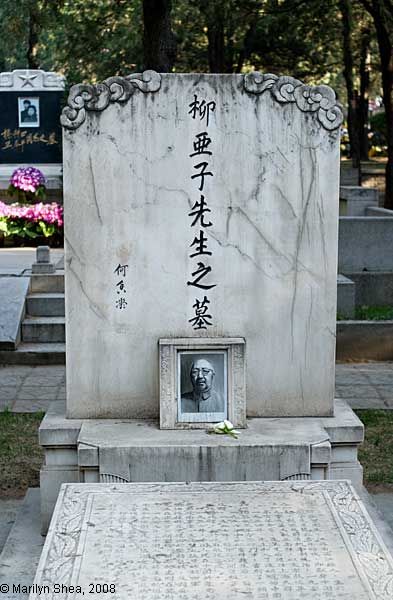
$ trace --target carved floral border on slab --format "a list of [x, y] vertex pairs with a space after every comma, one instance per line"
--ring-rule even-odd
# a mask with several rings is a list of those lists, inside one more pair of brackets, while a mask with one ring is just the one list
[[142, 73], [132, 74], [125, 77], [114, 76], [107, 79], [103, 82], [96, 85], [88, 84], [79, 84], [72, 86], [68, 97], [67, 106], [64, 107], [60, 120], [63, 127], [70, 130], [75, 130], [86, 120], [86, 111], [102, 111], [111, 103], [119, 102], [124, 103], [138, 90], [144, 93], [153, 93], [159, 90], [161, 85], [161, 75], [155, 71], [147, 70]]
[[244, 87], [247, 92], [255, 94], [262, 94], [268, 90], [276, 101], [283, 104], [288, 103], [295, 103], [298, 108], [303, 112], [307, 112], [316, 113], [317, 118], [320, 123], [326, 130], [331, 131], [336, 130], [343, 123], [343, 114], [341, 105], [337, 102], [336, 95], [332, 88], [325, 85], [309, 86], [290, 76], [283, 76], [279, 77], [273, 74], [265, 74], [258, 72], [252, 72], [244, 75]]
[[[158, 494], [173, 493], [178, 499], [182, 493], [237, 493], [292, 493], [303, 494], [326, 493], [347, 536], [352, 551], [364, 570], [365, 577], [374, 597], [378, 600], [390, 600], [393, 596], [393, 561], [382, 540], [359, 498], [348, 481], [331, 481], [295, 482], [239, 482], [164, 483], [100, 484], [64, 484], [60, 493], [35, 578], [34, 584], [39, 586], [48, 585], [50, 589], [56, 583], [71, 585], [75, 561], [87, 506], [92, 494], [109, 493], [129, 493], [132, 485], [132, 494]], [[52, 600], [53, 595], [44, 593], [39, 594], [33, 591], [29, 600]]]

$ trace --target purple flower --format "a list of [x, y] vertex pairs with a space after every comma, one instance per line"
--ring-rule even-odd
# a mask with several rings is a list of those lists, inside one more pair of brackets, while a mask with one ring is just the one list
[[18, 167], [13, 173], [10, 180], [10, 184], [15, 188], [27, 192], [35, 193], [39, 187], [45, 185], [45, 178], [43, 174], [39, 169], [32, 167]]

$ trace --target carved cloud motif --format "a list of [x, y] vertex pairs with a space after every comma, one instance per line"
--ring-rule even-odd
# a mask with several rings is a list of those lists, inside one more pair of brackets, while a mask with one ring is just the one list
[[144, 93], [150, 93], [158, 91], [161, 85], [161, 75], [152, 70], [148, 70], [141, 73], [129, 75], [123, 78], [115, 76], [107, 79], [103, 82], [96, 85], [86, 84], [78, 84], [73, 86], [70, 91], [67, 104], [63, 110], [60, 120], [63, 127], [70, 130], [75, 130], [86, 120], [86, 111], [103, 111], [110, 103], [119, 102], [125, 102], [138, 90]]
[[343, 121], [343, 115], [341, 106], [337, 101], [335, 93], [331, 88], [325, 85], [309, 86], [294, 78], [289, 76], [283, 76], [279, 77], [273, 74], [263, 74], [259, 72], [252, 72], [244, 75], [244, 87], [247, 92], [257, 94], [261, 94], [269, 90], [274, 99], [281, 103], [296, 103], [297, 107], [303, 112], [312, 112], [316, 113], [319, 123], [328, 131], [332, 131], [338, 128]]

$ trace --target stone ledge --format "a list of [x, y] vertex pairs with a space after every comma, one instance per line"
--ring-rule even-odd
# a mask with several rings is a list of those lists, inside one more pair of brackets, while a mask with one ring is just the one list
[[362, 321], [347, 320], [337, 322], [337, 354], [336, 358], [343, 361], [350, 360], [363, 361], [368, 360], [385, 361], [389, 361], [393, 360], [393, 321]]
[[56, 402], [51, 404], [39, 428], [39, 442], [41, 446], [65, 446], [76, 447], [79, 433], [83, 421], [75, 419], [66, 419], [65, 414], [65, 402]]
[[364, 428], [361, 422], [346, 402], [340, 399], [335, 399], [335, 417], [253, 418], [247, 420], [247, 429], [242, 431], [238, 441], [226, 436], [208, 435], [205, 431], [159, 430], [158, 421], [140, 420], [100, 419], [66, 419], [65, 414], [65, 403], [57, 402], [51, 405], [41, 424], [39, 432], [39, 441], [42, 446], [58, 446], [84, 444], [83, 450], [87, 452], [87, 447], [94, 447], [99, 438], [101, 446], [113, 447], [115, 441], [116, 447], [139, 447], [148, 445], [157, 446], [178, 446], [191, 445], [216, 447], [221, 446], [235, 446], [239, 444], [254, 445], [273, 445], [278, 444], [295, 445], [306, 441], [312, 445], [319, 444], [329, 440], [333, 443], [347, 443], [358, 444], [362, 442]]
[[279, 418], [251, 418], [237, 440], [226, 436], [209, 435], [203, 430], [159, 430], [158, 421], [112, 419], [108, 420], [66, 419], [64, 402], [57, 402], [51, 406], [40, 427], [39, 438], [45, 452], [45, 463], [41, 471], [43, 532], [46, 531], [61, 484], [80, 480], [84, 483], [134, 481], [220, 481], [307, 479], [315, 480], [345, 478], [351, 479], [358, 488], [362, 482], [362, 470], [357, 460], [357, 447], [363, 439], [363, 425], [345, 401], [338, 399], [335, 403], [335, 417]]

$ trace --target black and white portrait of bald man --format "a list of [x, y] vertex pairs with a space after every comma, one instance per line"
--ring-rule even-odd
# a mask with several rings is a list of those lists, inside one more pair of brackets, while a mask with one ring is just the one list
[[181, 394], [181, 409], [182, 413], [223, 413], [225, 409], [225, 403], [223, 395], [216, 387], [216, 373], [212, 361], [207, 357], [195, 358], [192, 363], [189, 375], [189, 379], [192, 389]]

